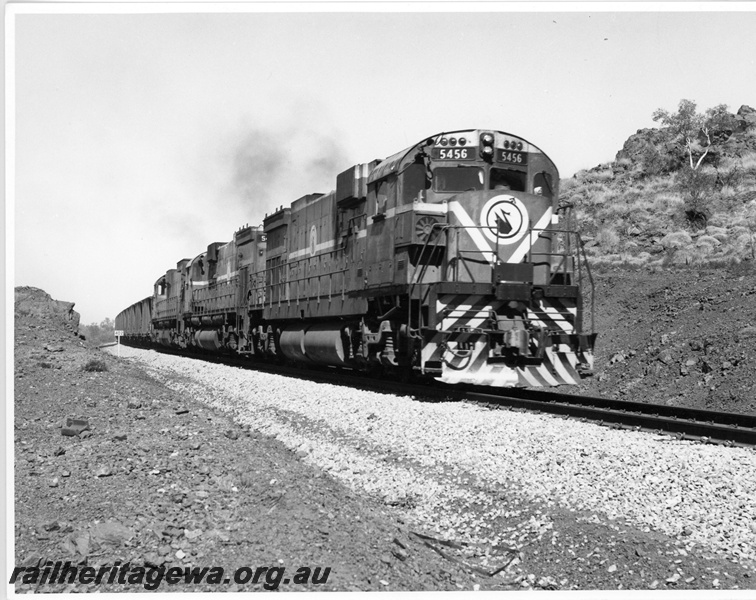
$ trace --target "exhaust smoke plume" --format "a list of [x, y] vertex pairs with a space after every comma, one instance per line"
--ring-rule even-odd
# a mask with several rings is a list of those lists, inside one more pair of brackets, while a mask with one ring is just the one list
[[285, 167], [286, 157], [281, 138], [277, 139], [272, 133], [261, 130], [250, 130], [243, 135], [232, 148], [231, 161], [231, 182], [232, 188], [238, 200], [242, 201], [246, 204], [253, 200], [257, 204], [266, 204]]
[[326, 193], [335, 188], [337, 174], [349, 167], [351, 163], [338, 137], [300, 128], [290, 127], [276, 131], [257, 128], [248, 129], [241, 135], [230, 142], [226, 151], [229, 193], [234, 201], [242, 204], [248, 210], [253, 207], [255, 213], [268, 212], [282, 205], [287, 206], [303, 195], [315, 192]]

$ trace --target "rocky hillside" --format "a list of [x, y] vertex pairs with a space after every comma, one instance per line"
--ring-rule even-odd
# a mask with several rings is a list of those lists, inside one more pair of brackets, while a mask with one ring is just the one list
[[53, 330], [59, 325], [77, 335], [80, 322], [80, 314], [73, 310], [75, 303], [55, 300], [47, 293], [38, 288], [25, 286], [15, 287], [15, 312], [17, 316], [28, 318], [46, 325], [50, 325]]
[[[594, 265], [641, 266], [661, 267], [671, 265], [722, 266], [756, 259], [756, 109], [743, 105], [735, 114], [720, 112], [716, 121], [693, 137], [681, 135], [670, 127], [643, 129], [629, 137], [613, 161], [578, 173], [561, 182], [563, 203], [573, 207], [586, 245], [586, 250]], [[692, 154], [694, 167], [701, 158], [698, 168], [690, 168]]]

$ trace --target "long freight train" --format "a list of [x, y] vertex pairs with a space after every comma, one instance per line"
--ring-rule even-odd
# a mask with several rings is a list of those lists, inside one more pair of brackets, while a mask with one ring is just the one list
[[197, 257], [183, 260], [156, 280], [152, 295], [122, 311], [116, 318], [116, 328], [124, 331], [124, 342], [224, 353], [403, 375], [413, 373], [453, 384], [464, 383], [504, 387], [573, 384], [593, 369], [593, 288], [579, 235], [567, 225], [570, 211], [559, 208], [557, 167], [539, 148], [520, 137], [498, 130], [462, 130], [435, 135], [383, 160], [357, 165], [336, 176], [336, 189], [326, 194], [309, 194], [265, 217], [262, 226], [240, 228], [227, 243], [212, 243]]

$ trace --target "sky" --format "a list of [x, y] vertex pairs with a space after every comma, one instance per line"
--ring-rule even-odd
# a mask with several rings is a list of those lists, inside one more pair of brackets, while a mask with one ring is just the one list
[[700, 110], [726, 103], [734, 113], [743, 103], [756, 108], [756, 4], [661, 5], [591, 4], [321, 4], [267, 6], [262, 4], [206, 5], [141, 5], [77, 5], [17, 4], [6, 21], [6, 284], [40, 287], [56, 299], [75, 302], [83, 323], [99, 322], [151, 294], [154, 282], [181, 259], [196, 257], [212, 242], [227, 242], [241, 226], [261, 224], [264, 215], [308, 193], [333, 190], [337, 174], [355, 164], [386, 157], [440, 131], [467, 128], [489, 128], [518, 134], [542, 148], [556, 163], [563, 178], [613, 159], [627, 138], [641, 128], [656, 126], [651, 117], [656, 108], [675, 109], [682, 98], [696, 101]]

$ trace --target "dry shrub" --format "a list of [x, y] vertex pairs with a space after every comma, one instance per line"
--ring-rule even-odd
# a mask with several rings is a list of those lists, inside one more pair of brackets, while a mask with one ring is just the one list
[[733, 247], [738, 256], [752, 256], [756, 253], [756, 249], [753, 247], [754, 237], [750, 232], [740, 232], [733, 242]]
[[613, 253], [609, 253], [611, 254], [598, 255], [591, 259], [591, 267], [600, 267], [613, 266], [621, 262], [621, 258], [619, 254]]
[[708, 235], [703, 235], [698, 238], [696, 242], [696, 247], [707, 247], [711, 248], [720, 246], [722, 242], [716, 238], [712, 236]]
[[698, 264], [704, 259], [710, 258], [715, 252], [720, 245], [720, 242], [711, 236], [702, 236], [697, 240], [695, 248], [693, 263]]
[[590, 194], [586, 200], [585, 205], [588, 206], [602, 207], [607, 208], [612, 205], [613, 195], [609, 190], [600, 190], [594, 192]]
[[635, 212], [633, 207], [625, 203], [616, 201], [607, 204], [603, 212], [603, 217], [608, 220], [613, 220], [625, 218], [631, 215]]
[[744, 155], [740, 160], [740, 166], [741, 170], [745, 173], [756, 174], [756, 152], [752, 152]]
[[624, 260], [624, 264], [635, 267], [642, 266], [646, 264], [647, 260], [643, 258], [640, 255], [636, 256], [625, 255]]
[[665, 249], [677, 249], [686, 247], [692, 244], [692, 238], [686, 231], [678, 231], [665, 235], [660, 242]]
[[746, 219], [738, 219], [733, 226], [730, 231], [732, 236], [738, 237], [743, 234], [748, 234], [751, 230], [748, 226]]
[[680, 194], [672, 192], [662, 192], [654, 196], [652, 207], [651, 207], [653, 211], [658, 213], [672, 211], [680, 211], [685, 201]]
[[576, 179], [570, 178], [571, 179], [561, 180], [560, 183], [560, 195], [564, 195], [571, 190], [577, 187], [578, 183]]
[[614, 175], [613, 170], [609, 169], [607, 170], [602, 170], [592, 174], [593, 180], [601, 182], [610, 181], [614, 179]]
[[736, 188], [730, 185], [723, 185], [719, 192], [719, 194], [723, 201], [732, 201], [738, 197], [738, 193]]
[[240, 487], [247, 489], [253, 487], [257, 484], [257, 478], [251, 473], [245, 471], [240, 474], [239, 479], [239, 483]]
[[705, 234], [713, 236], [719, 234], [727, 234], [727, 228], [709, 224], [705, 230]]
[[609, 252], [613, 251], [618, 247], [620, 240], [619, 234], [617, 232], [613, 227], [609, 226], [605, 226], [600, 228], [595, 239], [598, 245], [603, 249]]
[[679, 266], [695, 264], [693, 263], [700, 259], [700, 253], [694, 252], [687, 248], [679, 248], [673, 252], [670, 258], [671, 264]]
[[103, 360], [95, 359], [89, 361], [84, 365], [83, 370], [87, 372], [104, 372], [108, 371], [108, 366]]

